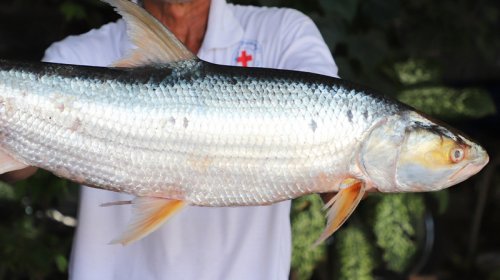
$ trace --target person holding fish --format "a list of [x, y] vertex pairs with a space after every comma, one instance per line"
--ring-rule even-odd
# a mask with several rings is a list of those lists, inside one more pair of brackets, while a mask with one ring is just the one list
[[[479, 172], [488, 162], [488, 155], [483, 148], [455, 130], [431, 120], [407, 106], [335, 77], [337, 69], [329, 51], [311, 20], [300, 13], [289, 9], [247, 7], [228, 4], [223, 0], [143, 0], [142, 8], [126, 0], [106, 0], [125, 18], [79, 36], [72, 36], [51, 46], [40, 64], [0, 61], [0, 174], [33, 166], [48, 170], [61, 177], [95, 188], [82, 187], [79, 217], [70, 265], [70, 279], [288, 279], [291, 251], [289, 214], [290, 199], [313, 193], [337, 193], [326, 204], [328, 219], [326, 227], [318, 242], [324, 241], [344, 223], [368, 191], [395, 192], [434, 191], [454, 185]], [[24, 169], [25, 174], [17, 173], [19, 179], [34, 169]]]
[[[152, 234], [128, 246], [109, 245], [109, 241], [125, 228], [130, 218], [130, 206], [102, 207], [98, 205], [112, 201], [130, 200], [132, 196], [82, 186], [78, 223], [71, 256], [70, 279], [288, 279], [291, 253], [291, 237], [289, 221], [290, 200], [271, 205], [231, 208], [186, 207], [167, 223]], [[204, 60], [220, 64], [240, 66], [253, 66], [308, 71], [333, 76], [337, 76], [337, 69], [332, 57], [319, 32], [311, 20], [299, 12], [290, 9], [262, 8], [227, 4], [224, 0], [144, 0], [140, 5], [171, 30], [188, 49]], [[46, 52], [44, 61], [79, 65], [110, 66], [134, 48], [125, 31], [130, 21], [120, 20], [79, 36], [71, 36], [61, 42], [53, 44]], [[30, 175], [34, 169], [29, 167], [24, 174], [17, 174], [17, 180]], [[135, 34], [147, 43], [149, 39], [147, 34]], [[151, 52], [161, 52], [152, 48]]]

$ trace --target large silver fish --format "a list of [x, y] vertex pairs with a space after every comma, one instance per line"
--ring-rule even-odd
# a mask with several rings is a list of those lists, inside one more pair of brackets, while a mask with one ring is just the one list
[[488, 155], [480, 146], [460, 134], [428, 119], [411, 108], [339, 79], [314, 74], [290, 71], [222, 66], [202, 61], [188, 51], [168, 30], [141, 8], [125, 0], [104, 0], [117, 8], [127, 22], [131, 38], [137, 47], [129, 56], [110, 68], [89, 67], [57, 64], [0, 62], [0, 173], [31, 165], [48, 170], [59, 176], [94, 187], [136, 195], [134, 220], [116, 242], [127, 244], [149, 233], [184, 205], [219, 206], [265, 205], [313, 193], [339, 192], [329, 203], [328, 224], [319, 241], [324, 240], [343, 223], [356, 207], [366, 191], [399, 192], [434, 191], [459, 183], [476, 173], [488, 162]]

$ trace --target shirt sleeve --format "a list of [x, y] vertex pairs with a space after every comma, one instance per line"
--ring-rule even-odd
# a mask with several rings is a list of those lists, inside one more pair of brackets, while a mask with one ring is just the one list
[[72, 64], [79, 65], [84, 64], [84, 60], [78, 53], [74, 51], [76, 49], [71, 46], [76, 43], [74, 37], [70, 36], [70, 37], [58, 42], [53, 43], [45, 52], [44, 56], [41, 60], [45, 62], [58, 63]]
[[310, 18], [298, 11], [290, 9], [286, 9], [282, 19], [280, 31], [281, 41], [281, 54], [277, 68], [310, 72], [337, 77], [338, 70], [331, 53], [328, 47], [324, 41], [318, 29], [314, 23]]
[[58, 42], [54, 43], [46, 50], [42, 61], [46, 62], [95, 66], [108, 66], [120, 58], [130, 44], [127, 39], [126, 34], [126, 27], [123, 19], [119, 21], [107, 24], [97, 29], [94, 29], [84, 34], [76, 36], [70, 36]]

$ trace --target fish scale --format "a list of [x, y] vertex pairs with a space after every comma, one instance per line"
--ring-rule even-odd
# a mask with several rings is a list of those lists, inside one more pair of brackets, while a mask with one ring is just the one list
[[[72, 76], [80, 68], [90, 74], [91, 69], [84, 67], [45, 64], [34, 67], [22, 64], [2, 63], [1, 109], [2, 147], [17, 159], [92, 186], [121, 191], [143, 196], [151, 195], [167, 197], [174, 193], [192, 204], [214, 206], [266, 204], [294, 197], [305, 192], [329, 191], [331, 186], [316, 185], [315, 178], [320, 172], [327, 172], [332, 176], [346, 172], [348, 167], [340, 162], [349, 162], [358, 143], [352, 140], [360, 139], [375, 120], [398, 111], [401, 106], [388, 103], [383, 98], [353, 90], [338, 79], [334, 85], [324, 77], [313, 75], [296, 78], [294, 72], [286, 73], [263, 69], [255, 69], [253, 74], [265, 78], [258, 81], [238, 68], [215, 65], [199, 61], [186, 61], [161, 67], [130, 70], [102, 69], [86, 78]], [[155, 77], [138, 82], [132, 75], [139, 75], [143, 71]], [[27, 121], [34, 109], [38, 112], [35, 121]], [[22, 118], [24, 125], [19, 129], [12, 129]], [[9, 106], [15, 107], [17, 113], [13, 115], [8, 113]], [[260, 195], [249, 195], [248, 189]], [[363, 115], [365, 111], [370, 112], [366, 119]]]

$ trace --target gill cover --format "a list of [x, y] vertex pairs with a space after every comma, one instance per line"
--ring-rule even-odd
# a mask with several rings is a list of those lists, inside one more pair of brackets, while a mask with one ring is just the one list
[[407, 119], [405, 114], [391, 116], [385, 119], [374, 126], [361, 147], [359, 159], [361, 166], [368, 178], [367, 179], [368, 184], [374, 186], [380, 191], [385, 192], [389, 192], [396, 187], [395, 171], [400, 149], [403, 142], [407, 125]]

